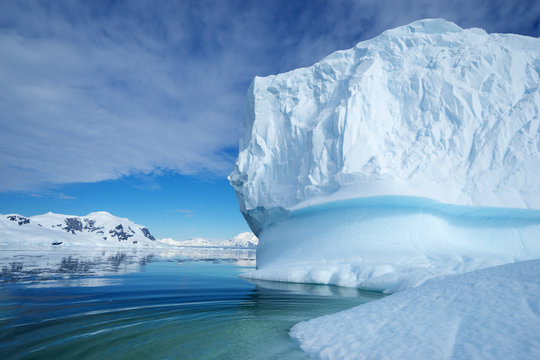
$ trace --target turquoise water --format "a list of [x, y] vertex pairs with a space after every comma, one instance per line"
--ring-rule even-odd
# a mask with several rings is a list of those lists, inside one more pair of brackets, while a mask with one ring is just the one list
[[300, 359], [308, 358], [287, 335], [290, 327], [303, 320], [339, 311], [380, 298], [382, 294], [329, 286], [288, 284], [267, 282], [253, 283], [239, 278], [237, 274], [254, 269], [254, 252], [234, 252], [204, 251], [200, 253], [151, 254], [129, 253], [70, 254], [33, 252], [1, 254], [0, 323], [0, 351], [3, 359], [271, 359], [277, 358]]

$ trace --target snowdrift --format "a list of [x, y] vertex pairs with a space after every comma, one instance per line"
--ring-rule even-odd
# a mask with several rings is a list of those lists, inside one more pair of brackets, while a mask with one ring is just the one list
[[250, 88], [238, 159], [229, 179], [237, 193], [240, 209], [253, 231], [260, 239], [257, 256], [258, 270], [247, 277], [287, 281], [326, 283], [390, 291], [415, 286], [436, 275], [462, 272], [497, 264], [539, 257], [540, 224], [540, 39], [508, 34], [488, 34], [480, 29], [462, 29], [453, 23], [438, 19], [420, 21], [385, 32], [348, 50], [338, 51], [312, 66], [273, 76], [255, 78]]
[[338, 313], [299, 323], [292, 328], [290, 333], [303, 349], [315, 358], [326, 359], [536, 359], [540, 357], [540, 312], [540, 259], [485, 269], [441, 279], [434, 279], [417, 288], [409, 290]]

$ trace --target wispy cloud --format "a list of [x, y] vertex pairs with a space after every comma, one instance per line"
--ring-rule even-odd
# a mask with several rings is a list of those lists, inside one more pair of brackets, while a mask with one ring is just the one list
[[130, 1], [107, 2], [103, 1], [3, 2], [0, 16], [0, 159], [0, 190], [28, 190], [48, 184], [101, 181], [139, 173], [151, 173], [158, 169], [166, 169], [189, 175], [205, 173], [221, 176], [231, 170], [241, 126], [245, 92], [253, 76], [276, 73], [311, 64], [336, 49], [347, 48], [386, 29], [426, 17], [444, 17], [464, 27], [482, 27], [491, 32], [513, 32], [540, 36], [540, 4], [534, 1], [460, 1], [444, 2], [425, 0], [407, 2], [395, 0], [369, 1], [232, 1], [186, 1], [178, 2]]
[[185, 217], [189, 217], [190, 218], [194, 216], [193, 211], [188, 209], [177, 209], [176, 211], [180, 213], [184, 214]]
[[177, 212], [184, 213], [191, 213], [194, 211], [187, 209], [177, 209]]
[[76, 197], [67, 195], [63, 193], [59, 193], [56, 198], [58, 199], [73, 200], [78, 198]]

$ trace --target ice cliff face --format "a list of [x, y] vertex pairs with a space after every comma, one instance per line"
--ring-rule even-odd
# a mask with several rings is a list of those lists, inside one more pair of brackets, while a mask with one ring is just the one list
[[260, 241], [257, 250], [257, 271], [245, 275], [254, 279], [333, 284], [392, 292], [416, 286], [434, 276], [459, 273], [495, 265], [540, 257], [540, 39], [514, 35], [488, 34], [480, 29], [463, 29], [445, 20], [423, 20], [385, 32], [348, 50], [335, 52], [313, 66], [254, 80], [249, 91], [244, 132], [235, 169], [229, 178], [237, 193], [241, 211]]
[[241, 210], [256, 234], [270, 224], [286, 217], [290, 210], [337, 200], [388, 195], [425, 197], [447, 204], [540, 209], [540, 203], [540, 80], [540, 39], [509, 34], [488, 34], [480, 29], [463, 29], [446, 20], [423, 20], [385, 32], [373, 39], [359, 43], [352, 49], [335, 52], [312, 66], [273, 76], [255, 78], [250, 88], [239, 155], [234, 170], [229, 178], [237, 193]]

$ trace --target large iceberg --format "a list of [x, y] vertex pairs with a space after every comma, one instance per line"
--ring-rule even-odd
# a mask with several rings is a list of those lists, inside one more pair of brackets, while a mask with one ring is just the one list
[[390, 291], [416, 286], [436, 275], [458, 273], [499, 264], [540, 257], [540, 39], [508, 34], [489, 34], [480, 29], [465, 29], [441, 19], [419, 21], [383, 33], [348, 50], [335, 52], [312, 66], [273, 76], [255, 78], [249, 90], [243, 135], [235, 168], [229, 178], [236, 191], [242, 213], [260, 241], [257, 254], [258, 270], [246, 276], [271, 280], [335, 284]]

